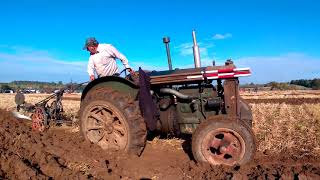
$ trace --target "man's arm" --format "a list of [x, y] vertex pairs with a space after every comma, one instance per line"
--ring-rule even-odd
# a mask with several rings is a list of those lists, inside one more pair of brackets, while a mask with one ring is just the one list
[[116, 58], [120, 59], [122, 63], [125, 67], [126, 68], [130, 68], [130, 66], [129, 66], [127, 58], [114, 47], [115, 46], [110, 45], [109, 48], [110, 51], [112, 55]]
[[94, 66], [93, 59], [91, 58], [89, 58], [88, 66], [87, 67], [87, 71], [89, 75], [91, 81], [95, 79], [94, 72]]

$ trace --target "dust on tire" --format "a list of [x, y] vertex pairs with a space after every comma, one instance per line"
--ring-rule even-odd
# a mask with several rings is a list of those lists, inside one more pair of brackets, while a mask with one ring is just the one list
[[88, 140], [86, 125], [85, 125], [88, 120], [87, 116], [91, 107], [99, 101], [101, 106], [105, 108], [105, 105], [109, 105], [110, 110], [117, 112], [118, 116], [122, 117], [123, 121], [125, 124], [127, 136], [127, 141], [125, 147], [119, 150], [134, 154], [139, 155], [141, 154], [145, 146], [147, 132], [145, 123], [143, 118], [141, 115], [137, 102], [133, 100], [129, 97], [116, 91], [106, 87], [102, 88], [96, 89], [89, 93], [81, 103], [79, 114], [80, 120], [80, 127], [82, 135]]

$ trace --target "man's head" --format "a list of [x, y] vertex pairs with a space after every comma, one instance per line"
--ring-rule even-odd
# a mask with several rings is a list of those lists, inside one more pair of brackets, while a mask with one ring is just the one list
[[89, 37], [91, 38], [87, 38], [85, 42], [85, 44], [83, 48], [85, 51], [85, 49], [91, 53], [91, 54], [95, 54], [97, 52], [97, 48], [99, 44], [99, 42], [93, 37]]

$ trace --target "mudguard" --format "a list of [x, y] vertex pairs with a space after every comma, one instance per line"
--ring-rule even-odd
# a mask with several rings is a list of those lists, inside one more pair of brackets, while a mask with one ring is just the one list
[[108, 87], [118, 91], [122, 93], [126, 93], [128, 94], [135, 99], [137, 95], [139, 89], [139, 85], [138, 85], [133, 82], [121, 77], [117, 76], [108, 76], [104, 77], [98, 78], [90, 82], [85, 88], [82, 93], [81, 97], [81, 101], [84, 99], [88, 92], [97, 88], [104, 87]]

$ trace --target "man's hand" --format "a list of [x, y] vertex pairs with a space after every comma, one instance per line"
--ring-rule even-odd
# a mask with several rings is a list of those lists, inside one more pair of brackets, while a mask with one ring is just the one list
[[90, 79], [92, 82], [95, 78], [95, 76], [93, 75], [92, 76], [91, 74]]
[[137, 74], [135, 72], [132, 68], [128, 68], [128, 72], [132, 75], [133, 75], [133, 76]]

